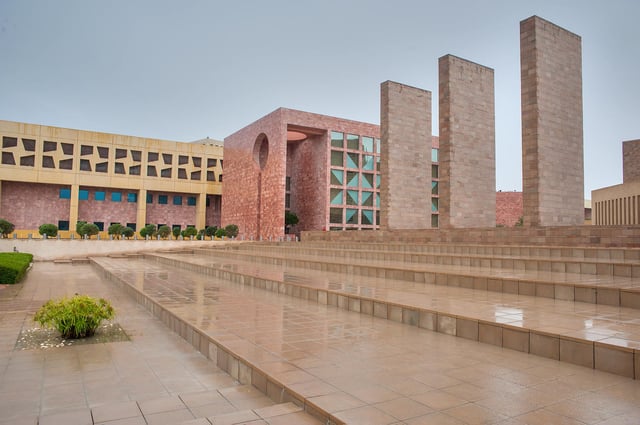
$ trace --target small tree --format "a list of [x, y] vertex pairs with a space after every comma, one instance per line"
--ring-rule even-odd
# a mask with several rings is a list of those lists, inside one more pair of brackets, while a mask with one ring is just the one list
[[174, 226], [172, 230], [172, 233], [175, 239], [177, 240], [181, 233], [181, 227], [179, 226]]
[[226, 236], [231, 237], [237, 237], [239, 230], [238, 226], [234, 224], [230, 224], [225, 227], [225, 232]]
[[83, 233], [83, 226], [84, 226], [88, 223], [85, 221], [78, 221], [76, 224], [76, 233], [78, 233], [81, 237], [84, 236], [85, 233]]
[[39, 228], [39, 234], [43, 236], [50, 237], [56, 237], [58, 233], [58, 228], [56, 225], [52, 224], [42, 224]]
[[15, 228], [14, 224], [13, 224], [8, 221], [4, 219], [0, 219], [0, 234], [1, 234], [3, 238], [7, 238], [9, 234], [13, 232]]
[[183, 237], [184, 238], [189, 238], [192, 236], [196, 236], [198, 232], [196, 228], [191, 226], [190, 226], [181, 232], [181, 234]]
[[152, 237], [156, 235], [157, 233], [156, 226], [153, 224], [148, 224], [140, 231], [140, 235], [144, 238], [148, 237], [146, 236]]
[[215, 235], [216, 238], [224, 238], [222, 237], [226, 236], [226, 232], [224, 228], [220, 228], [216, 230]]
[[204, 240], [205, 234], [205, 229], [200, 229], [197, 234], [196, 239], [199, 240]]
[[81, 228], [79, 233], [83, 236], [86, 235], [90, 238], [91, 236], [96, 235], [100, 232], [100, 230], [96, 224], [92, 223], [85, 223]]
[[122, 233], [123, 237], [124, 237], [128, 239], [134, 236], [135, 232], [132, 228], [128, 227], [125, 227]]
[[114, 236], [114, 238], [118, 239], [122, 236], [124, 231], [125, 231], [126, 227], [119, 223], [114, 223], [109, 226], [108, 230], [108, 234]]
[[213, 236], [214, 238], [217, 230], [218, 230], [216, 226], [208, 226], [205, 230], [205, 235], [213, 239]]
[[297, 224], [299, 220], [298, 216], [294, 213], [289, 211], [285, 211], [285, 233], [289, 233], [290, 227]]
[[157, 231], [157, 234], [160, 238], [165, 239], [171, 234], [171, 229], [169, 226], [165, 225], [161, 226], [160, 226]]

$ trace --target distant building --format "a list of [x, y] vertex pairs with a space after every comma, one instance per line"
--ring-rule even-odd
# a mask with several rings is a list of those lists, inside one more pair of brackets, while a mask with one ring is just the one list
[[25, 237], [28, 232], [37, 235], [38, 226], [45, 223], [58, 225], [63, 237], [74, 231], [77, 221], [93, 222], [103, 231], [116, 222], [139, 231], [147, 224], [203, 228], [208, 225], [219, 225], [221, 208], [223, 151], [222, 143], [207, 139], [192, 143], [173, 142], [161, 140], [6, 121], [0, 121], [1, 152], [0, 165], [0, 217], [12, 222], [20, 236]]
[[623, 141], [623, 183], [618, 185], [603, 188], [592, 191], [592, 200], [593, 224], [598, 225], [636, 225], [640, 224], [640, 140]]

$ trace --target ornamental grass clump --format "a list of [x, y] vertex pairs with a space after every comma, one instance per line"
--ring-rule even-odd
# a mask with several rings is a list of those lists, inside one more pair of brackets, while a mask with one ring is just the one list
[[76, 295], [71, 298], [63, 298], [59, 300], [50, 300], [41, 307], [34, 316], [34, 320], [44, 327], [52, 327], [58, 330], [64, 339], [77, 339], [92, 336], [103, 320], [109, 320], [113, 318], [115, 314], [114, 310], [110, 303], [104, 299], [97, 299], [84, 295]]

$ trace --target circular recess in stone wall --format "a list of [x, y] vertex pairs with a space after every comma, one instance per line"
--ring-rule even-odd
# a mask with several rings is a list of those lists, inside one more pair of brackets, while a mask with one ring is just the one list
[[269, 144], [267, 136], [262, 132], [256, 139], [253, 150], [253, 154], [254, 160], [261, 170], [265, 168], [267, 161], [269, 150]]

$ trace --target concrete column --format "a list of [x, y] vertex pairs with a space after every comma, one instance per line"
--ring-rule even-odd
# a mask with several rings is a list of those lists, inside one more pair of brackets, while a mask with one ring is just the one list
[[439, 222], [441, 228], [450, 228], [495, 227], [496, 223], [495, 129], [494, 75], [493, 69], [450, 55], [439, 58]]
[[199, 194], [196, 204], [196, 218], [195, 223], [198, 230], [205, 228], [206, 224], [206, 200], [207, 194], [204, 192]]
[[581, 40], [579, 36], [534, 15], [520, 23], [521, 61], [523, 199], [524, 225], [529, 226], [549, 226], [580, 225], [584, 223], [584, 184]]
[[380, 228], [384, 230], [399, 229], [423, 229], [431, 227], [431, 160], [432, 138], [431, 115], [431, 92], [390, 81], [381, 84], [381, 152], [380, 163], [381, 181]]
[[633, 181], [640, 181], [640, 140], [631, 140], [623, 142], [623, 183], [627, 183]]
[[145, 189], [140, 189], [138, 193], [137, 207], [136, 224], [136, 232], [140, 232], [144, 227], [146, 223], [146, 208], [147, 202], [146, 204], [147, 190]]
[[69, 221], [69, 230], [71, 233], [75, 232], [77, 223], [79, 218], [79, 184], [72, 184], [70, 187], [71, 193], [70, 198]]

